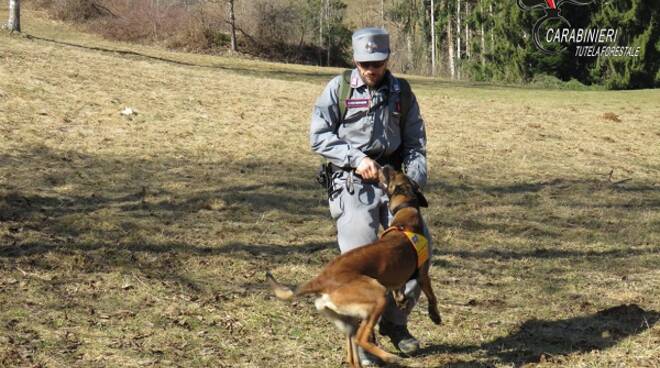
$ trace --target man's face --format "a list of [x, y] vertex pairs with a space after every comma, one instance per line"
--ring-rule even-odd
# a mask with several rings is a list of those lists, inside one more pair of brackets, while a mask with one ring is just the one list
[[355, 62], [356, 65], [360, 73], [362, 79], [368, 87], [375, 87], [379, 85], [382, 81], [386, 71], [387, 67], [387, 60], [382, 61], [366, 62]]

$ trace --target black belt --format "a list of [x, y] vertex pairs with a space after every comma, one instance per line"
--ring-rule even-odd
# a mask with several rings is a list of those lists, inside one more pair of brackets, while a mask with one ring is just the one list
[[[375, 160], [380, 166], [384, 166], [389, 165], [397, 170], [401, 170], [402, 164], [402, 159], [396, 155], [391, 155], [387, 157], [381, 157]], [[334, 164], [328, 161], [328, 164], [333, 174], [334, 173], [344, 171], [350, 171], [355, 170], [351, 167], [341, 167]]]
[[[355, 173], [353, 167], [341, 167], [327, 161], [327, 172], [329, 171], [325, 179], [326, 180], [325, 185], [327, 189], [329, 198], [334, 198], [342, 191], [342, 187], [335, 188], [332, 182], [334, 175], [339, 172], [348, 172], [350, 173], [348, 178], [346, 187], [349, 193], [353, 194], [353, 178], [356, 177], [361, 181], [363, 180], [359, 174]], [[391, 156], [381, 158], [374, 160], [381, 166], [389, 165], [400, 171], [401, 170], [402, 162], [398, 155], [389, 155]], [[398, 151], [394, 153], [398, 153]]]

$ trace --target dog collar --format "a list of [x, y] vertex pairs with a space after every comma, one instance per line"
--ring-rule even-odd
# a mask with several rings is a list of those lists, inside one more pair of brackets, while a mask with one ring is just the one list
[[391, 210], [392, 214], [393, 215], [397, 213], [399, 211], [405, 208], [409, 208], [410, 207], [414, 208], [419, 209], [419, 206], [416, 199], [412, 201], [407, 201], [400, 204], [393, 209]]
[[429, 252], [428, 239], [421, 234], [416, 233], [412, 231], [405, 230], [404, 226], [392, 226], [387, 229], [381, 234], [381, 238], [391, 231], [398, 231], [402, 233], [407, 237], [414, 249], [416, 253], [417, 257], [417, 268], [421, 268], [424, 263], [429, 259]]

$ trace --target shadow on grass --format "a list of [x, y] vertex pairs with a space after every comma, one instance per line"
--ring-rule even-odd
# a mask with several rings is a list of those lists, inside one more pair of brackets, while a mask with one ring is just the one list
[[[8, 173], [31, 185], [19, 187], [10, 181], [0, 184], [0, 221], [29, 221], [33, 215], [41, 213], [46, 219], [55, 220], [67, 215], [79, 213], [86, 214], [113, 207], [117, 207], [132, 216], [158, 216], [179, 218], [183, 215], [206, 210], [226, 211], [228, 216], [241, 211], [262, 213], [272, 210], [308, 217], [313, 216], [329, 217], [327, 209], [310, 205], [310, 198], [323, 198], [324, 192], [314, 180], [315, 169], [301, 164], [281, 171], [281, 166], [256, 159], [233, 162], [207, 162], [201, 164], [192, 159], [169, 159], [137, 160], [129, 157], [108, 155], [104, 156], [80, 155], [57, 151], [44, 146], [37, 146], [11, 154], [0, 154], [0, 166]], [[66, 194], [56, 193], [50, 188], [64, 185], [70, 187]], [[178, 182], [187, 188], [175, 191], [167, 188]], [[222, 202], [223, 208], [213, 209], [213, 200]], [[98, 179], [107, 180], [105, 185], [97, 183]], [[177, 173], [163, 174], [170, 170]]]
[[[233, 259], [241, 259], [250, 263], [248, 267], [268, 269], [271, 264], [301, 264], [321, 266], [339, 253], [336, 243], [326, 242], [312, 242], [301, 246], [297, 245], [282, 246], [276, 245], [252, 245], [233, 243], [218, 247], [204, 247], [181, 243], [153, 244], [129, 244], [117, 246], [108, 244], [82, 244], [74, 242], [64, 244], [42, 243], [26, 243], [19, 245], [0, 245], [0, 262], [3, 258], [11, 262], [18, 259], [20, 264], [26, 264], [29, 269], [54, 270], [62, 268], [59, 262], [66, 259], [64, 268], [75, 265], [76, 273], [81, 274], [122, 270], [127, 273], [137, 272], [143, 276], [152, 279], [174, 282], [185, 287], [191, 292], [201, 292], [204, 286], [186, 276], [184, 270], [186, 261], [193, 257], [204, 263], [207, 257], [227, 256]], [[227, 289], [229, 286], [221, 282], [210, 289]], [[255, 289], [247, 285], [242, 285], [240, 289]], [[57, 257], [42, 257], [53, 254]]]
[[596, 350], [604, 350], [613, 346], [630, 336], [639, 334], [653, 327], [660, 319], [660, 313], [656, 311], [647, 311], [634, 304], [609, 308], [590, 315], [558, 320], [527, 320], [516, 330], [506, 336], [498, 338], [480, 345], [466, 346], [434, 345], [422, 349], [417, 355], [478, 353], [484, 359], [450, 363], [447, 367], [477, 367], [492, 366], [503, 363], [517, 366], [560, 358], [573, 353], [584, 353]]
[[[501, 185], [494, 185], [472, 184], [464, 182], [454, 183], [437, 181], [429, 183], [425, 189], [427, 191], [432, 191], [441, 190], [448, 193], [470, 192], [481, 192], [496, 197], [500, 195], [532, 193], [536, 193], [546, 189], [571, 190], [579, 190], [586, 191], [601, 190], [629, 192], [651, 192], [660, 193], [660, 185], [644, 183], [635, 183], [628, 180], [616, 181], [613, 182], [604, 180], [590, 179], [584, 179], [580, 180], [557, 178], [552, 180], [535, 182], [521, 183], [513, 183]], [[652, 207], [660, 207], [660, 203], [656, 199], [653, 203]]]
[[[314, 168], [310, 165], [273, 163], [253, 159], [231, 162], [199, 162], [194, 158], [155, 158], [148, 160], [121, 156], [97, 155], [58, 151], [43, 145], [0, 155], [0, 168], [29, 185], [0, 184], [0, 233], [0, 257], [32, 256], [50, 252], [121, 249], [141, 253], [177, 253], [183, 255], [223, 255], [240, 259], [263, 257], [275, 264], [297, 262], [288, 254], [311, 254], [335, 246], [330, 242], [306, 242], [287, 245], [287, 236], [275, 242], [267, 236], [251, 244], [231, 236], [242, 232], [285, 234], [291, 226], [297, 226], [298, 232], [294, 237], [305, 238], [316, 234], [319, 223], [331, 223], [323, 190], [314, 182]], [[450, 184], [436, 181], [429, 184], [426, 192], [432, 206], [424, 214], [434, 233], [442, 233], [457, 225], [470, 236], [486, 232], [497, 232], [507, 236], [550, 239], [553, 244], [566, 240], [583, 244], [598, 242], [629, 244], [653, 240], [653, 231], [640, 230], [633, 221], [639, 212], [657, 208], [660, 193], [655, 185], [629, 182], [614, 186], [591, 180], [556, 179], [551, 181], [492, 185], [473, 183]], [[538, 249], [505, 250], [498, 248], [452, 251], [437, 247], [436, 255], [451, 255], [463, 258], [582, 258], [631, 257], [653, 253], [654, 249], [617, 248], [602, 250], [557, 250], [545, 245]], [[564, 217], [557, 214], [566, 203], [589, 210], [594, 206], [612, 207], [620, 212], [600, 216]], [[195, 231], [201, 223], [206, 239], [225, 237], [212, 246], [200, 247], [188, 240]], [[506, 212], [495, 211], [487, 215], [477, 214], [467, 218], [465, 214], [478, 207], [515, 208]], [[35, 239], [24, 236], [26, 231], [42, 234]], [[67, 192], [50, 190], [55, 186], [67, 186]], [[259, 220], [267, 214], [271, 216], [268, 225]], [[447, 266], [447, 262], [435, 259], [436, 265]], [[142, 232], [145, 236], [130, 238], [135, 232]]]
[[[221, 257], [263, 262], [317, 264], [325, 259], [318, 252], [336, 248], [335, 244], [322, 240], [301, 243], [299, 236], [308, 236], [307, 230], [330, 218], [324, 199], [325, 192], [313, 181], [314, 169], [299, 162], [294, 166], [284, 168], [256, 158], [225, 162], [199, 162], [194, 158], [155, 158], [147, 160], [115, 155], [94, 155], [58, 150], [43, 146], [34, 146], [0, 154], [0, 176], [12, 177], [12, 181], [0, 181], [0, 267], [49, 270], [62, 270], [72, 263], [82, 272], [95, 272], [115, 269], [138, 272], [161, 279], [172, 280], [185, 277], [185, 261], [193, 257], [195, 263], [206, 257]], [[295, 235], [288, 235], [293, 228]]]
[[587, 250], [583, 251], [575, 250], [562, 250], [543, 248], [539, 248], [529, 251], [512, 251], [493, 248], [480, 251], [449, 251], [441, 249], [434, 250], [434, 254], [455, 256], [466, 259], [487, 259], [510, 260], [517, 260], [530, 258], [545, 259], [578, 258], [600, 258], [623, 257], [633, 257], [653, 254], [657, 254], [660, 250], [659, 247], [644, 249], [613, 249], [602, 251]]
[[[182, 243], [149, 244], [145, 243], [119, 245], [107, 250], [111, 252], [146, 253], [163, 254], [174, 254], [190, 256], [205, 256], [232, 255], [244, 259], [254, 259], [254, 257], [266, 257], [276, 263], [281, 262], [286, 258], [295, 258], [297, 254], [312, 254], [323, 250], [336, 248], [336, 244], [332, 242], [312, 242], [301, 245], [244, 244], [240, 243], [232, 243], [216, 247], [205, 247]], [[27, 257], [55, 251], [65, 254], [77, 251], [91, 252], [109, 248], [108, 244], [82, 244], [78, 243], [66, 244], [36, 243], [25, 243], [18, 246], [6, 245], [0, 246], [0, 257]]]
[[558, 178], [553, 180], [521, 183], [478, 183], [456, 180], [449, 182], [430, 182], [426, 189], [431, 200], [439, 200], [444, 208], [441, 212], [434, 209], [427, 219], [433, 231], [457, 229], [469, 233], [497, 233], [504, 236], [548, 242], [568, 241], [586, 244], [590, 243], [651, 244], [660, 237], [657, 224], [660, 219], [639, 221], [640, 218], [649, 218], [649, 211], [660, 210], [660, 187], [656, 183], [627, 180], [611, 182], [605, 178], [568, 179]]

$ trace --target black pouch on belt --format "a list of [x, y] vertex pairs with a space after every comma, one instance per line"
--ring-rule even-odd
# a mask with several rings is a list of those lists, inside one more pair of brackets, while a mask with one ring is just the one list
[[335, 173], [342, 170], [342, 169], [330, 163], [323, 163], [320, 167], [316, 177], [317, 182], [324, 188], [326, 189], [329, 198], [336, 196], [341, 190], [341, 188], [337, 189], [333, 188], [333, 178]]
[[327, 191], [329, 196], [330, 196], [333, 190], [333, 174], [336, 170], [333, 167], [331, 163], [325, 163], [319, 166], [319, 170], [316, 177], [317, 182]]
[[331, 174], [330, 172], [330, 176], [328, 171], [329, 169], [329, 164], [325, 163], [320, 165], [319, 169], [316, 175], [316, 179], [317, 181], [323, 188], [328, 189], [328, 187], [331, 181]]

